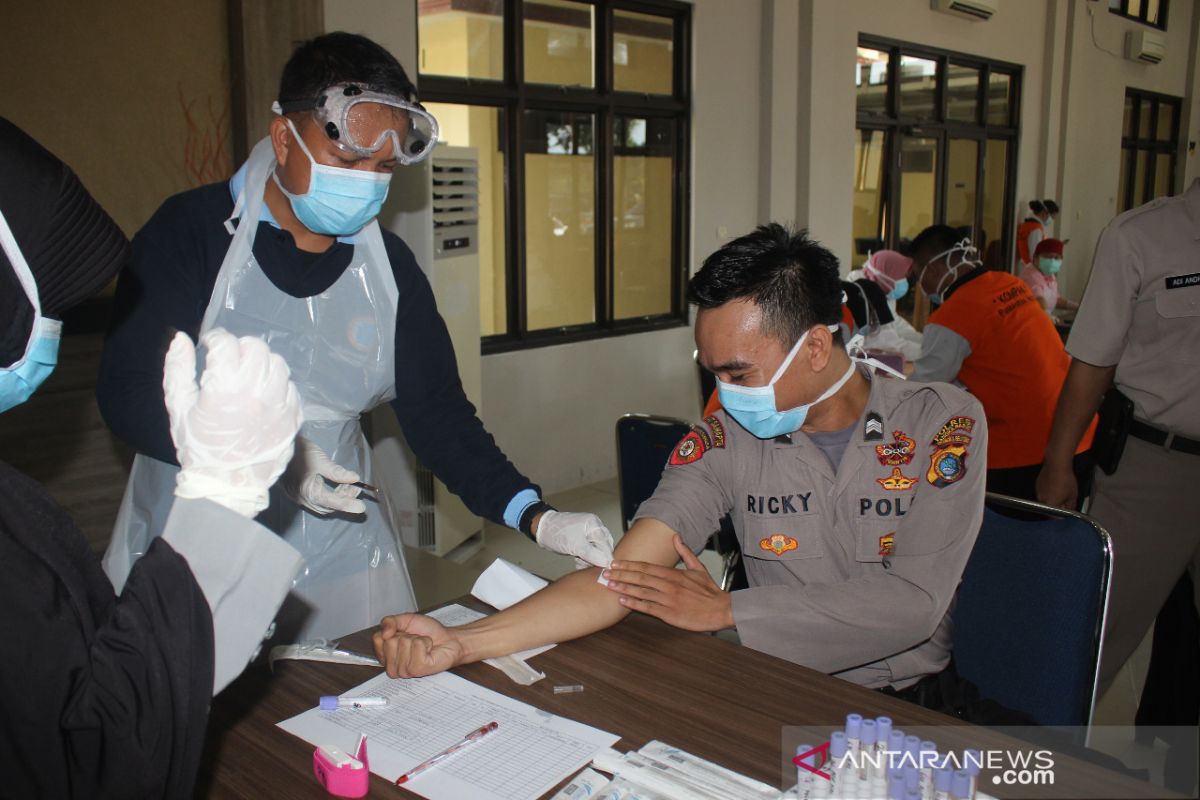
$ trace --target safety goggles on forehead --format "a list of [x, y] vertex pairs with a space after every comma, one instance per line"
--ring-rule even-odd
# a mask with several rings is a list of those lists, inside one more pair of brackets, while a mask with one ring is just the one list
[[423, 161], [437, 144], [438, 124], [435, 118], [418, 104], [397, 95], [371, 91], [354, 84], [339, 84], [325, 89], [315, 99], [273, 104], [273, 110], [280, 114], [310, 111], [317, 123], [339, 150], [360, 157], [375, 155], [390, 139], [393, 145], [393, 154], [401, 164], [410, 165]]

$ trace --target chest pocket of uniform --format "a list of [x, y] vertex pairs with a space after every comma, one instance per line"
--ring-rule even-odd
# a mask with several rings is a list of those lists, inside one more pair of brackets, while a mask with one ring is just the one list
[[[1200, 284], [1193, 284], [1177, 288], [1160, 290], [1155, 297], [1155, 307], [1159, 317], [1173, 322], [1164, 322], [1164, 331], [1174, 329], [1176, 325], [1188, 324], [1200, 315]], [[1195, 364], [1200, 362], [1200, 348], [1190, 346], [1188, 347], [1176, 347], [1169, 357], [1173, 361]]]
[[859, 562], [881, 562], [884, 558], [893, 554], [895, 546], [894, 538], [895, 532], [898, 527], [898, 520], [872, 520], [858, 520], [856, 527], [855, 550], [855, 560]]
[[771, 561], [785, 561], [824, 557], [824, 547], [821, 537], [818, 515], [790, 516], [747, 516], [742, 527], [741, 543], [743, 556]]

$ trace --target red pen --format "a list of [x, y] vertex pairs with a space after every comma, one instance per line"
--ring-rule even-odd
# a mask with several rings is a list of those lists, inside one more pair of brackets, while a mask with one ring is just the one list
[[400, 776], [395, 782], [396, 785], [402, 785], [420, 773], [445, 760], [484, 736], [498, 728], [498, 722], [494, 721], [469, 733], [459, 741]]

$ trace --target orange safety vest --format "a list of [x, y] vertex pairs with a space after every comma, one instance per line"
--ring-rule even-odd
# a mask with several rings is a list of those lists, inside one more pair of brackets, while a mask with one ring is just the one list
[[[1006, 272], [988, 271], [959, 286], [930, 317], [928, 322], [951, 329], [967, 340], [972, 351], [962, 364], [957, 378], [982, 403], [989, 426], [987, 468], [1000, 469], [1041, 464], [1055, 409], [1067, 372], [1070, 361], [1052, 321], [1021, 279]], [[1096, 422], [1094, 418], [1076, 453], [1090, 449]]]
[[1028, 244], [1028, 238], [1030, 233], [1036, 229], [1040, 230], [1044, 233], [1044, 226], [1041, 221], [1035, 218], [1028, 218], [1018, 225], [1016, 247], [1019, 258], [1021, 263], [1032, 263], [1032, 254], [1029, 249]]

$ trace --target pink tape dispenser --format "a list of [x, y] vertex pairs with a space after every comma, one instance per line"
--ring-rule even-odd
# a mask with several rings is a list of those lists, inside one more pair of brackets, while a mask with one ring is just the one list
[[367, 738], [364, 733], [360, 738], [355, 754], [351, 756], [337, 747], [327, 745], [318, 747], [314, 752], [313, 765], [315, 775], [319, 783], [332, 795], [340, 797], [355, 798], [363, 797], [367, 794], [370, 774], [367, 752]]

